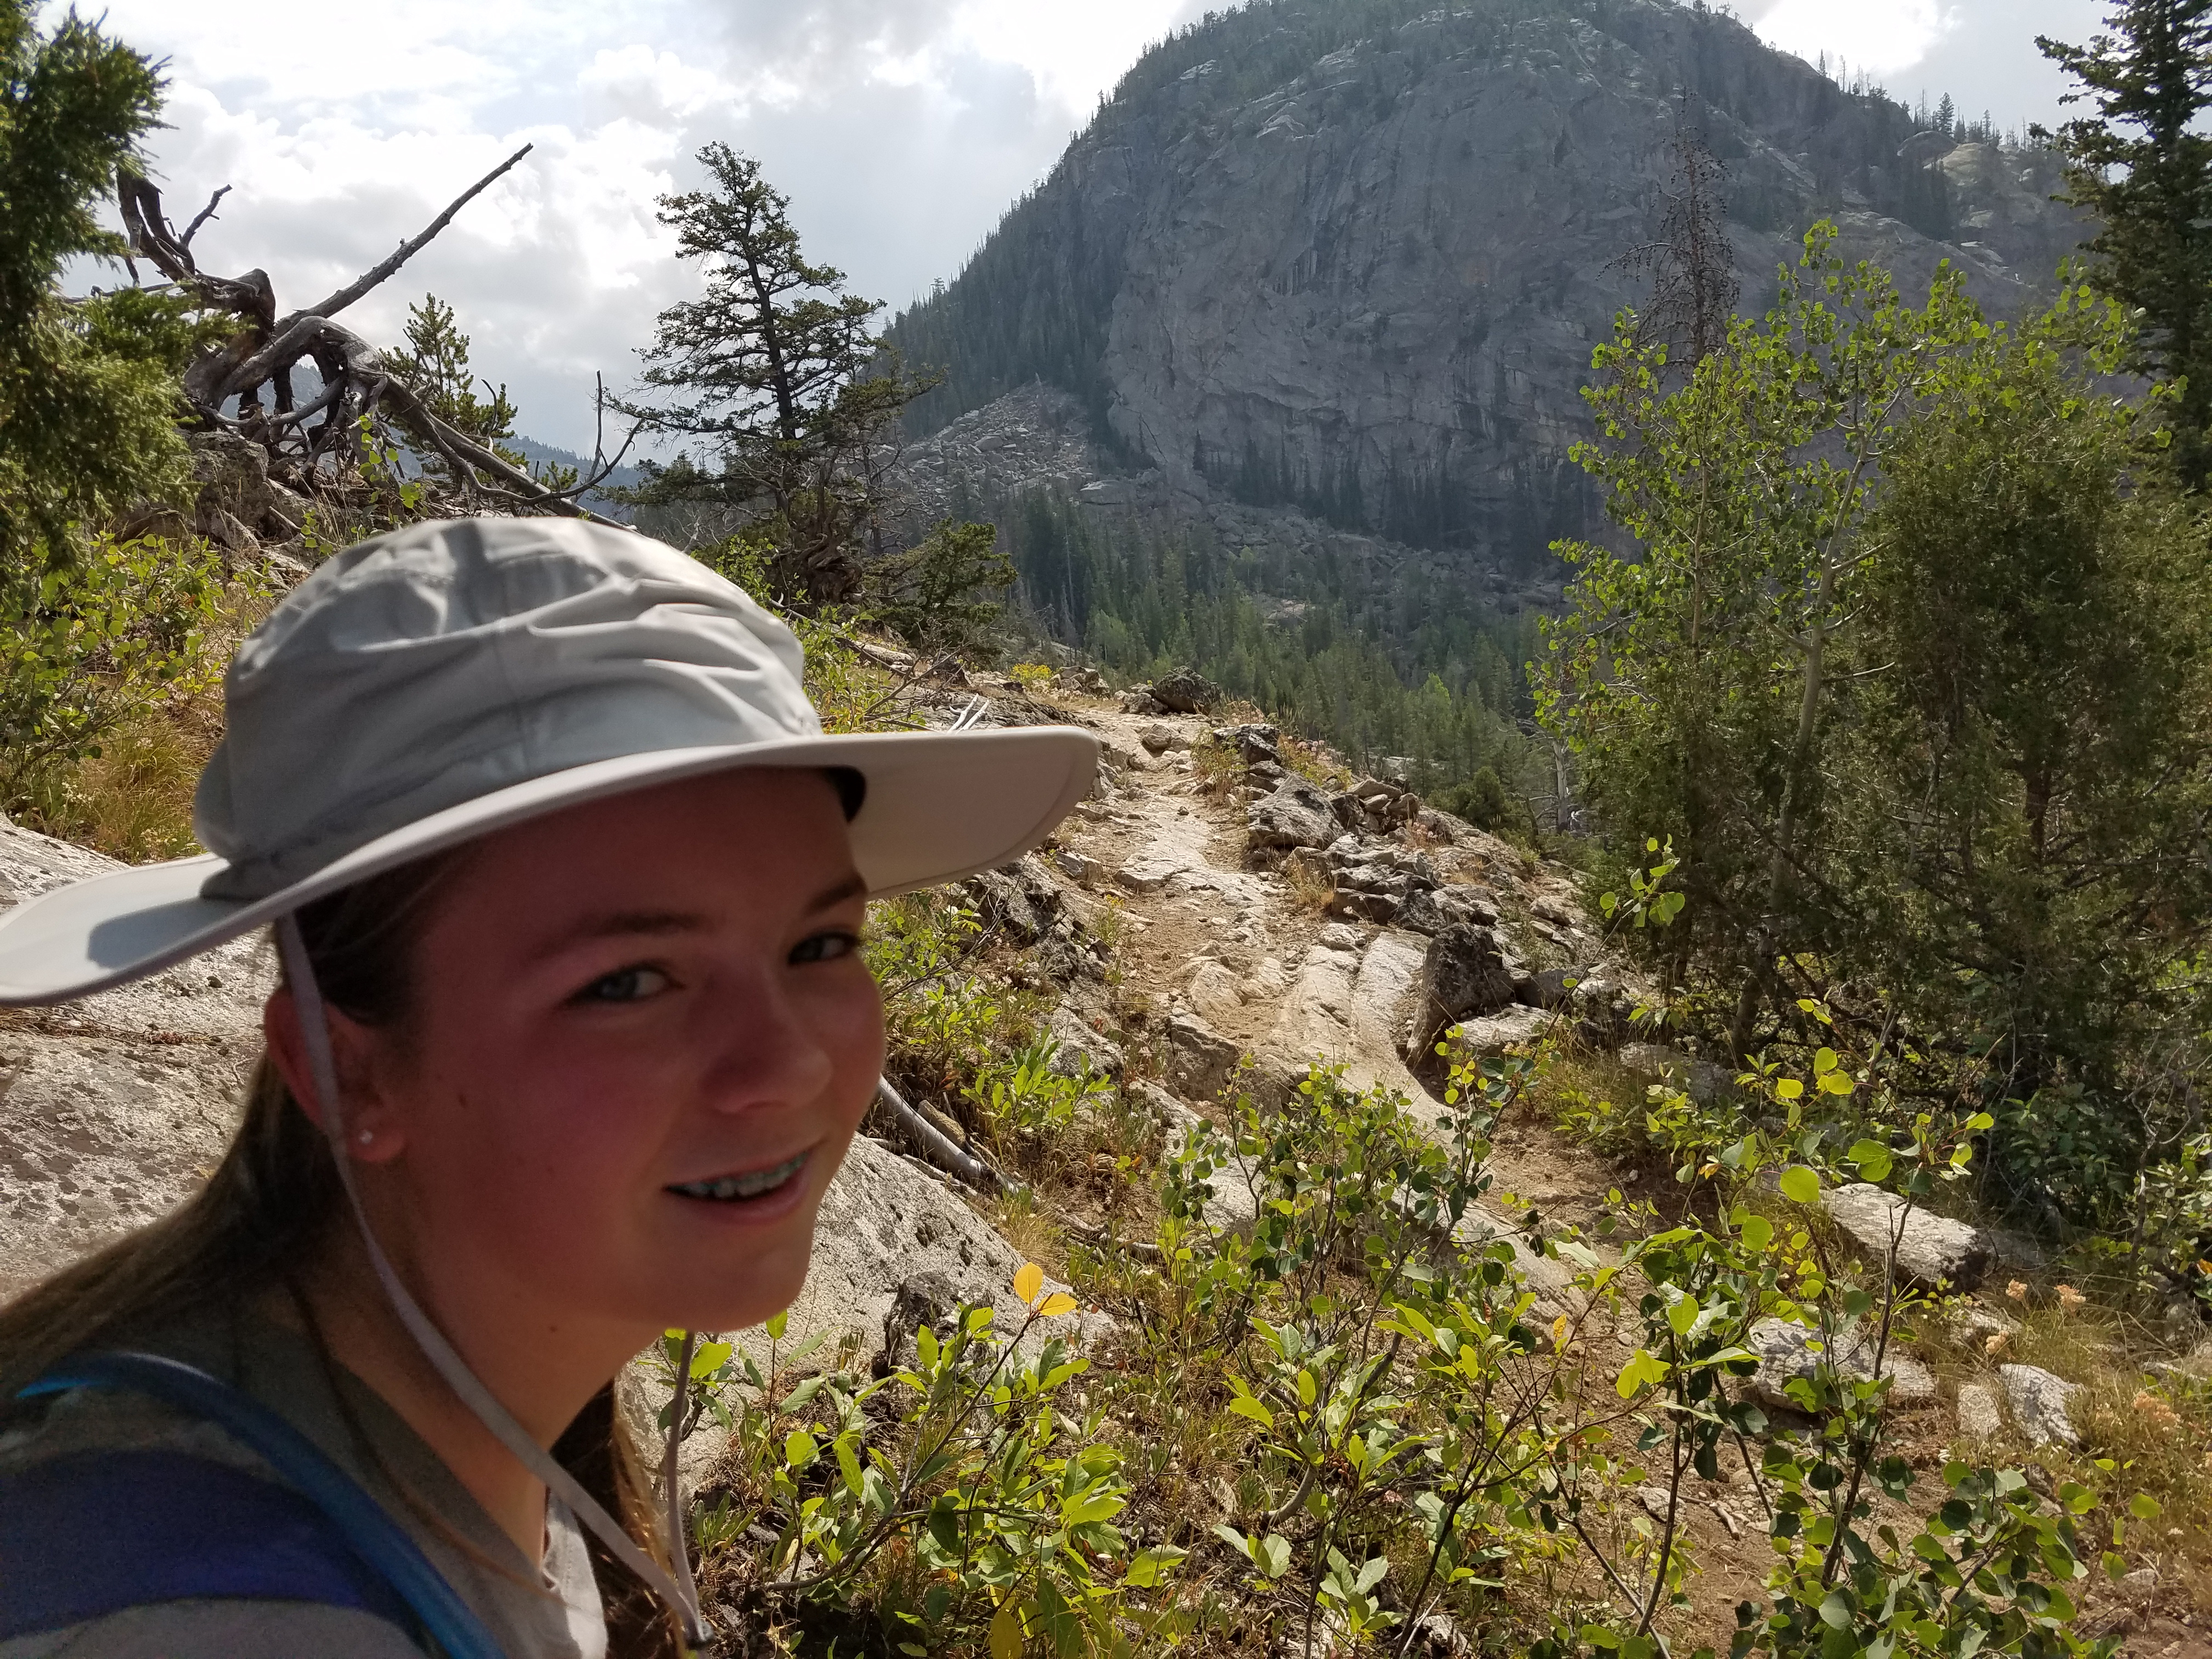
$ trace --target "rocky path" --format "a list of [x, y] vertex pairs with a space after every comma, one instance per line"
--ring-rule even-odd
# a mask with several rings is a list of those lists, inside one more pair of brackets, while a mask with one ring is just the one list
[[[1080, 807], [1056, 838], [1059, 866], [1082, 884], [1073, 902], [1093, 927], [1118, 932], [1115, 957], [1131, 1001], [1164, 1017], [1172, 1040], [1213, 1036], [1255, 1058], [1263, 1077], [1295, 1075], [1316, 1057], [1343, 1064], [1353, 1085], [1396, 1090], [1417, 1115], [1432, 1118], [1440, 1105], [1405, 1060], [1405, 1035], [1418, 1010], [1428, 936], [1344, 916], [1304, 900], [1285, 873], [1248, 868], [1246, 805], [1209, 788], [1193, 750], [1215, 727], [1206, 716], [1133, 714], [1103, 699], [1084, 699], [1070, 710], [1096, 727], [1109, 746], [1111, 791]], [[1493, 1164], [1498, 1188], [1562, 1216], [1590, 1211], [1605, 1197], [1611, 1173], [1541, 1126], [1517, 1121], [1502, 1127]], [[1441, 837], [1401, 831], [1394, 839], [1418, 844], [1449, 887], [1486, 887], [1579, 921], [1571, 884], [1558, 872], [1526, 872], [1526, 860], [1504, 843], [1460, 824]], [[1532, 1034], [1544, 1022], [1540, 1010], [1518, 1004], [1479, 1024], [1492, 1047]], [[1164, 732], [1176, 746], [1148, 753]], [[1596, 941], [1579, 927], [1586, 952]]]

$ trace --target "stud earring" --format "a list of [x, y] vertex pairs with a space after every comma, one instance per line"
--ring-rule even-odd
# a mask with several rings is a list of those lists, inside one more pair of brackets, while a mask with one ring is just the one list
[[360, 1144], [366, 1146], [373, 1143], [376, 1134], [373, 1128], [364, 1127], [358, 1132], [356, 1139]]

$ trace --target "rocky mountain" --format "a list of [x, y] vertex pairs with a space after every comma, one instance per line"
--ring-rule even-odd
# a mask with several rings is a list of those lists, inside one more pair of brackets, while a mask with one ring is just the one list
[[1395, 546], [1456, 550], [1482, 568], [1537, 574], [1553, 539], [1595, 529], [1595, 501], [1566, 452], [1589, 429], [1578, 391], [1618, 309], [1643, 299], [1646, 284], [1620, 257], [1655, 233], [1679, 129], [1693, 125], [1728, 167], [1728, 225], [1747, 309], [1763, 309], [1805, 228], [1824, 215], [1838, 222], [1844, 252], [1887, 264], [1910, 291], [1948, 258], [1994, 311], [2019, 309], [2080, 237], [2046, 154], [2000, 145], [1987, 129], [1927, 128], [1879, 91], [1850, 92], [1722, 13], [1656, 0], [1481, 0], [1437, 8], [1412, 0], [1261, 0], [1191, 27], [1146, 53], [1038, 189], [1016, 206], [957, 279], [899, 318], [891, 337], [911, 361], [944, 366], [948, 378], [914, 413], [922, 435], [1039, 380], [1072, 397], [1095, 441], [1095, 471], [1135, 475], [1144, 498], [1284, 510]]

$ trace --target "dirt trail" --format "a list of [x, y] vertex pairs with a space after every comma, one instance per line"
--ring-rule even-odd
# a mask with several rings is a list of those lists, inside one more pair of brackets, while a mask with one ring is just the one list
[[[1188, 1013], [1258, 1058], [1297, 1068], [1318, 1056], [1342, 1063], [1356, 1087], [1385, 1086], [1403, 1093], [1417, 1115], [1431, 1118], [1440, 1107], [1399, 1054], [1408, 989], [1416, 982], [1428, 940], [1418, 933], [1331, 917], [1300, 901], [1283, 875], [1245, 868], [1245, 807], [1236, 799], [1207, 791], [1188, 747], [1151, 757], [1141, 743], [1146, 731], [1164, 726], [1187, 744], [1200, 744], [1216, 722], [1199, 715], [1133, 715], [1103, 700], [1068, 698], [1069, 707], [1099, 732], [1121, 763], [1111, 796], [1084, 804], [1057, 836], [1057, 845], [1098, 866], [1076, 901], [1093, 916], [1117, 901], [1123, 917], [1116, 953], [1126, 986], [1140, 988], [1160, 1014]], [[1500, 1126], [1492, 1164], [1498, 1194], [1510, 1193], [1565, 1219], [1592, 1214], [1618, 1176], [1610, 1167], [1541, 1125], [1518, 1121]], [[1427, 849], [1447, 880], [1481, 881], [1504, 896], [1573, 905], [1572, 888], [1562, 877], [1516, 874], [1517, 854], [1480, 832], [1459, 843]]]

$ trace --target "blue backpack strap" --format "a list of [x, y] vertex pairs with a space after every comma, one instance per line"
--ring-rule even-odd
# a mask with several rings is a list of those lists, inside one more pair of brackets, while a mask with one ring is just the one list
[[79, 1452], [46, 1459], [0, 1479], [0, 1639], [50, 1632], [135, 1607], [185, 1599], [282, 1600], [359, 1609], [414, 1632], [416, 1622], [405, 1603], [356, 1557], [327, 1516], [296, 1492], [231, 1465], [172, 1450]]
[[[504, 1659], [495, 1640], [410, 1538], [371, 1497], [291, 1424], [244, 1393], [191, 1366], [160, 1356], [112, 1352], [87, 1355], [66, 1363], [18, 1393], [26, 1399], [88, 1387], [121, 1388], [154, 1397], [191, 1415], [212, 1422], [262, 1458], [325, 1519], [357, 1565], [388, 1589], [447, 1659]], [[107, 1569], [96, 1549], [84, 1562], [82, 1571], [96, 1577]]]

